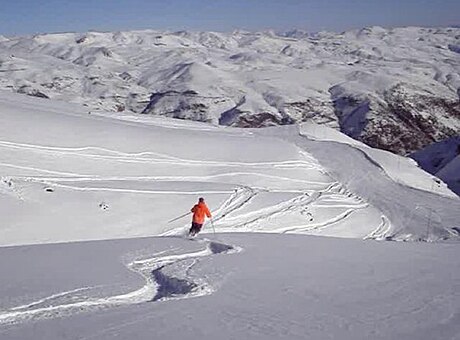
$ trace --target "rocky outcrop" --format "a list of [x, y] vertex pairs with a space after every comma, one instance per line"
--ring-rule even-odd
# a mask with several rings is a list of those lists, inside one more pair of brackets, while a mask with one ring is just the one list
[[216, 98], [209, 98], [197, 95], [198, 93], [192, 90], [187, 90], [182, 92], [170, 91], [153, 93], [150, 97], [150, 100], [148, 104], [142, 112], [142, 114], [154, 114], [174, 118], [185, 119], [189, 119], [204, 122], [211, 122], [209, 115], [210, 106], [215, 103]]
[[344, 96], [334, 99], [334, 105], [336, 114], [339, 119], [340, 129], [349, 136], [362, 141], [370, 146], [394, 152], [403, 155], [408, 155], [429, 145], [459, 134], [460, 130], [460, 102], [457, 100], [435, 96], [427, 92], [406, 84], [398, 84], [385, 91], [381, 99], [371, 95], [363, 97]]
[[23, 85], [25, 86], [21, 86], [18, 90], [17, 88], [17, 93], [24, 94], [31, 96], [47, 99], [49, 99], [49, 96], [39, 91], [38, 90], [26, 85]]

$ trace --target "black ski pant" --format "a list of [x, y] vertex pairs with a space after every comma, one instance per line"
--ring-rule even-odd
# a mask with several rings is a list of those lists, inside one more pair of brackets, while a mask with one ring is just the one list
[[202, 226], [203, 225], [198, 223], [192, 222], [192, 223], [191, 227], [189, 231], [189, 235], [193, 236], [197, 234], [201, 231]]

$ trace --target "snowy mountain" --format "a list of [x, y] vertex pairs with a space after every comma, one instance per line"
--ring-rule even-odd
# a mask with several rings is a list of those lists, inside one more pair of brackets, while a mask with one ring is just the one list
[[387, 29], [371, 27], [339, 34], [323, 32], [312, 34], [296, 30], [278, 35], [272, 31], [255, 33], [237, 31], [232, 33], [139, 31], [107, 33], [89, 32], [84, 34], [70, 33], [4, 38], [0, 40], [0, 88], [36, 96], [83, 104], [91, 111], [131, 111], [243, 127], [257, 127], [311, 121], [339, 129], [348, 135], [369, 145], [406, 155], [433, 143], [460, 134], [460, 53], [460, 28], [420, 28], [414, 27]]

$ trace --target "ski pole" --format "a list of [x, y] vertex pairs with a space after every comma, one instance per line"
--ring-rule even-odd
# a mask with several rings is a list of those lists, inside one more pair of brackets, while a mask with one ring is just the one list
[[215, 229], [212, 217], [211, 219], [211, 223], [213, 230], [215, 236]]
[[184, 214], [169, 221], [166, 223], [170, 223], [182, 218], [186, 216], [192, 212], [188, 212]]

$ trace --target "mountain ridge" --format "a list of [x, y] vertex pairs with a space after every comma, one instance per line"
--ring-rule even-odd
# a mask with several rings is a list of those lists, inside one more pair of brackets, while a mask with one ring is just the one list
[[433, 143], [458, 135], [460, 128], [460, 59], [455, 47], [460, 44], [460, 29], [411, 27], [387, 29], [375, 26], [338, 33], [294, 31], [290, 33], [235, 31], [231, 33], [145, 30], [116, 32], [59, 33], [0, 39], [0, 88], [20, 93], [83, 104], [91, 111], [100, 110], [152, 114], [240, 127], [260, 127], [309, 121], [327, 125], [369, 145], [404, 155], [408, 155]]

